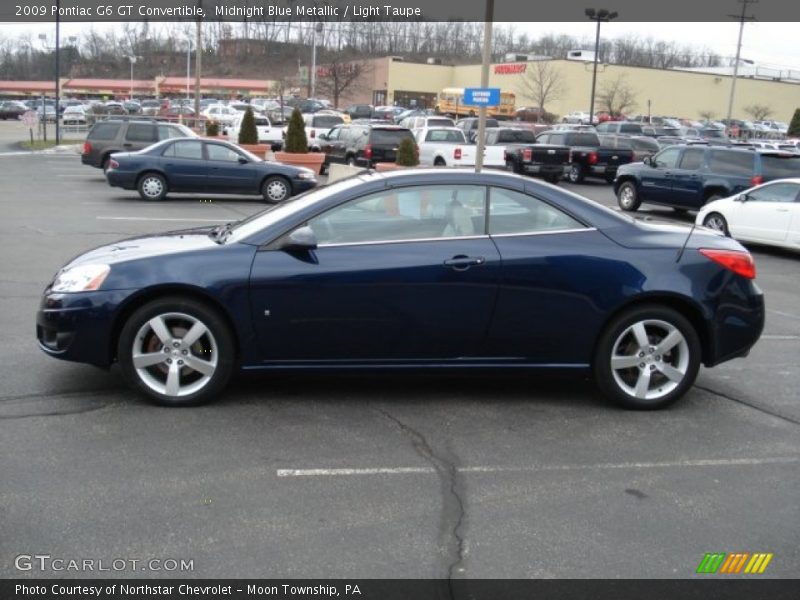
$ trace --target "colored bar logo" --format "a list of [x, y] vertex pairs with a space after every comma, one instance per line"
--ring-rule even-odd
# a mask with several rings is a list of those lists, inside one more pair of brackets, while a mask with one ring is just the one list
[[774, 555], [771, 553], [706, 553], [695, 573], [704, 574], [738, 574], [742, 573], [747, 574], [763, 574]]

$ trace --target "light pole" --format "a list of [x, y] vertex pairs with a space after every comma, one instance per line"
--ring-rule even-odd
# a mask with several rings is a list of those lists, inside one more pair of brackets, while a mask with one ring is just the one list
[[130, 90], [129, 99], [133, 101], [134, 80], [133, 75], [134, 77], [134, 67], [139, 57], [134, 55], [128, 55], [127, 57], [130, 62]]
[[600, 28], [601, 22], [609, 22], [618, 16], [618, 12], [610, 12], [605, 9], [600, 9], [596, 10], [591, 8], [586, 8], [585, 15], [591, 20], [597, 22], [592, 82], [590, 106], [590, 113], [589, 124], [594, 125], [594, 112], [596, 85], [596, 81], [599, 52]]
[[742, 11], [741, 15], [728, 15], [739, 20], [740, 24], [735, 62], [727, 114], [728, 127], [730, 127], [730, 121], [732, 116], [733, 106], [741, 52], [742, 39], [745, 22], [755, 20], [755, 17], [745, 15], [749, 4], [757, 4], [759, 0], [738, 0], [742, 5]]
[[321, 33], [323, 29], [322, 23], [316, 23], [312, 31], [312, 51], [311, 72], [309, 75], [309, 98], [315, 98], [316, 76], [316, 37], [317, 33]]
[[190, 103], [190, 89], [191, 67], [191, 57], [192, 43], [191, 39], [187, 39], [186, 72], [186, 105], [188, 106]]

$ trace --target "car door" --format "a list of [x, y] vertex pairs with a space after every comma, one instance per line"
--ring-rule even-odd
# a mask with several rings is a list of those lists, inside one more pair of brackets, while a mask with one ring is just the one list
[[800, 194], [800, 184], [789, 182], [773, 182], [765, 185], [748, 192], [743, 202], [737, 203], [734, 220], [729, 226], [732, 235], [741, 237], [749, 240], [769, 242], [787, 242], [791, 224], [794, 216], [798, 209], [798, 194]]
[[706, 149], [699, 147], [686, 147], [683, 152], [675, 168], [670, 171], [671, 199], [674, 205], [691, 209], [699, 209], [703, 200], [703, 180], [701, 171], [705, 168]]
[[264, 361], [388, 361], [438, 361], [477, 356], [492, 314], [499, 270], [499, 253], [485, 232], [485, 187], [452, 184], [446, 185], [390, 188], [352, 199], [309, 220], [318, 242], [317, 250], [301, 253], [271, 250], [257, 252], [251, 276], [252, 309], [261, 353]]
[[557, 364], [589, 363], [598, 325], [605, 318], [604, 309], [596, 305], [598, 287], [605, 286], [609, 289], [636, 289], [635, 275], [618, 262], [606, 257], [616, 252], [605, 236], [580, 222], [535, 195], [538, 187], [528, 185], [525, 191], [496, 187], [489, 188], [489, 232], [501, 255], [502, 265], [496, 306], [487, 338], [487, 356], [500, 356], [538, 363]]
[[669, 147], [652, 157], [650, 164], [640, 170], [640, 197], [642, 201], [671, 204], [672, 190], [671, 176], [679, 160], [681, 151], [681, 147]]
[[206, 187], [207, 163], [204, 157], [201, 140], [178, 140], [164, 148], [162, 159], [165, 173], [167, 177], [170, 190], [177, 192], [189, 192], [204, 191]]
[[207, 188], [210, 192], [219, 193], [239, 193], [243, 192], [252, 193], [256, 191], [255, 178], [256, 173], [249, 159], [231, 147], [223, 144], [211, 142], [204, 142], [207, 162]]

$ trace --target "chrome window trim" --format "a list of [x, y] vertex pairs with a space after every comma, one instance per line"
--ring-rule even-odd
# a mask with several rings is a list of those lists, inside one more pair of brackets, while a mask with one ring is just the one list
[[487, 239], [491, 236], [485, 235], [461, 236], [435, 237], [429, 238], [418, 238], [394, 240], [371, 241], [323, 244], [319, 244], [317, 248], [343, 247], [352, 246], [365, 246], [394, 244], [405, 243], [426, 242], [464, 240]]
[[532, 236], [575, 233], [597, 231], [596, 227], [586, 227], [582, 228], [561, 229], [515, 233], [489, 234], [493, 238], [500, 237], [509, 237]]

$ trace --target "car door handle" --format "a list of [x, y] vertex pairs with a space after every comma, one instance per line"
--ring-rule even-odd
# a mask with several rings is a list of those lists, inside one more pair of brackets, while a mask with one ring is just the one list
[[466, 270], [472, 266], [478, 266], [485, 263], [485, 257], [471, 257], [463, 255], [457, 255], [450, 259], [444, 261], [444, 265], [456, 270]]
[[130, 147], [134, 144], [128, 143], [124, 143], [123, 146], [126, 147]]

